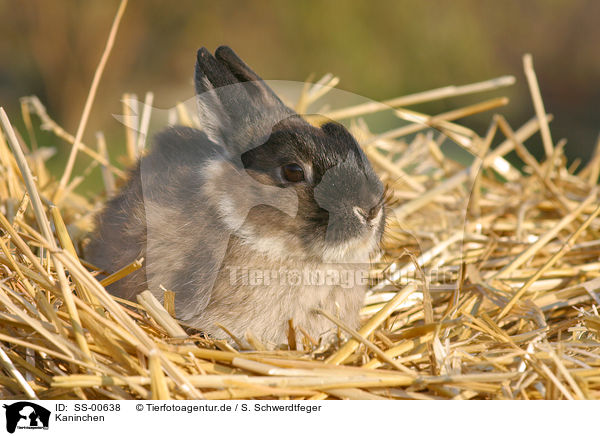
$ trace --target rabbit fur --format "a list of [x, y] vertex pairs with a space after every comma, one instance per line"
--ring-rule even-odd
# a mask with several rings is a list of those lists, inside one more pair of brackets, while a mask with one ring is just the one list
[[202, 130], [179, 126], [169, 127], [155, 137], [152, 149], [131, 170], [127, 182], [96, 217], [96, 228], [88, 249], [88, 260], [109, 274], [144, 256], [144, 267], [107, 287], [112, 294], [130, 299], [147, 288], [161, 301], [164, 288], [174, 291], [177, 319], [218, 339], [230, 338], [219, 324], [241, 339], [249, 332], [271, 347], [287, 342], [289, 319], [315, 339], [330, 337], [336, 326], [315, 309], [325, 310], [355, 329], [359, 323], [359, 311], [364, 299], [369, 258], [378, 250], [385, 220], [383, 186], [353, 136], [340, 124], [331, 122], [315, 128], [279, 100], [276, 94], [228, 47], [219, 47], [213, 55], [203, 48], [198, 51], [195, 72], [196, 93]]

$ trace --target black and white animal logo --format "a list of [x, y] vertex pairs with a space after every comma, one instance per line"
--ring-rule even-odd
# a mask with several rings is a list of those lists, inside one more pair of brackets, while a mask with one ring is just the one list
[[8, 433], [14, 433], [17, 428], [22, 429], [48, 429], [51, 412], [45, 408], [37, 404], [25, 401], [21, 401], [8, 405], [4, 405], [6, 418], [6, 429]]

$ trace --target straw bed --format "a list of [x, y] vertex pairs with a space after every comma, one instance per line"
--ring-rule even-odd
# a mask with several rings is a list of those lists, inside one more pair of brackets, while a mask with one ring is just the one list
[[[124, 302], [109, 295], [103, 287], [142, 266], [142, 258], [100, 282], [92, 268], [79, 257], [92, 217], [105, 198], [84, 198], [73, 190], [95, 166], [100, 166], [107, 193], [123, 182], [124, 172], [109, 162], [104, 137], [99, 134], [97, 152], [81, 142], [85, 124], [74, 137], [52, 120], [36, 97], [24, 98], [22, 106], [27, 135], [18, 135], [1, 109], [0, 175], [0, 398], [80, 399], [490, 399], [600, 399], [600, 317], [597, 311], [600, 295], [600, 226], [597, 183], [600, 170], [600, 141], [592, 158], [583, 168], [566, 167], [564, 140], [553, 144], [549, 127], [552, 117], [545, 113], [530, 57], [523, 60], [536, 116], [515, 131], [501, 115], [490, 115], [490, 127], [483, 137], [456, 121], [473, 113], [488, 112], [509, 102], [501, 97], [432, 117], [399, 107], [459, 95], [489, 91], [514, 83], [512, 76], [460, 87], [448, 87], [374, 104], [340, 109], [323, 115], [337, 120], [351, 120], [351, 128], [389, 190], [389, 220], [384, 238], [382, 259], [372, 266], [372, 282], [361, 313], [364, 321], [358, 331], [351, 330], [333, 314], [325, 313], [349, 339], [326, 349], [306, 335], [297, 344], [293, 332], [303, 332], [290, 320], [290, 341], [277, 350], [267, 350], [258, 337], [247, 336], [251, 350], [231, 346], [237, 342], [213, 341], [173, 320], [173, 294], [166, 290], [166, 309], [149, 293], [141, 294], [137, 302]], [[44, 166], [48, 155], [36, 145], [32, 125], [37, 122], [74, 146], [66, 171], [57, 181]], [[412, 123], [384, 133], [372, 134], [361, 116], [391, 107], [397, 116]], [[127, 128], [125, 158], [130, 163], [143, 148], [149, 121], [145, 116], [138, 132]], [[319, 84], [305, 87], [297, 108], [307, 107], [328, 92], [321, 85], [337, 85], [338, 79], [327, 75]], [[476, 156], [471, 164], [460, 164], [443, 153], [450, 140]], [[545, 157], [540, 163], [528, 152], [524, 142], [541, 131]], [[92, 158], [91, 167], [72, 178], [72, 163], [79, 150]], [[182, 105], [172, 115], [182, 123], [193, 124]], [[504, 157], [514, 150], [525, 166], [517, 168]]]

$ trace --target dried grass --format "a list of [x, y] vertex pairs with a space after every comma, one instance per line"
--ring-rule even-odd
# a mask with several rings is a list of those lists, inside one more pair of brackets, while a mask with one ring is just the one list
[[[289, 345], [270, 352], [252, 335], [245, 338], [253, 349], [235, 350], [229, 343], [215, 341], [181, 328], [171, 315], [173, 311], [172, 293], [166, 291], [166, 310], [147, 292], [135, 304], [110, 297], [102, 286], [120, 279], [141, 266], [142, 258], [99, 283], [89, 265], [77, 256], [99, 199], [86, 199], [72, 191], [86, 173], [69, 180], [72, 164], [58, 182], [50, 176], [32, 133], [32, 115], [37, 115], [45, 127], [73, 145], [72, 155], [84, 150], [102, 170], [107, 193], [123, 180], [123, 172], [109, 162], [103, 137], [99, 135], [97, 152], [81, 143], [83, 128], [73, 137], [52, 121], [37, 98], [23, 99], [23, 118], [29, 132], [30, 149], [13, 129], [4, 111], [0, 111], [3, 133], [0, 137], [0, 318], [0, 397], [54, 399], [233, 399], [256, 398], [301, 399], [600, 399], [600, 355], [599, 348], [600, 228], [597, 181], [600, 170], [600, 144], [590, 162], [578, 171], [566, 167], [563, 141], [553, 145], [548, 124], [552, 117], [545, 113], [530, 57], [524, 60], [537, 116], [514, 132], [503, 116], [492, 116], [490, 127], [483, 137], [456, 122], [459, 118], [506, 104], [507, 99], [495, 99], [444, 114], [428, 116], [398, 106], [494, 89], [514, 83], [510, 76], [463, 87], [449, 87], [388, 101], [398, 117], [414, 123], [376, 136], [359, 116], [390, 108], [376, 103], [337, 110], [325, 115], [337, 119], [353, 117], [352, 129], [389, 189], [391, 217], [384, 240], [385, 256], [373, 269], [373, 283], [362, 310], [363, 328], [354, 332], [331, 314], [324, 313], [352, 338], [325, 352], [307, 334], [300, 344], [291, 333]], [[445, 137], [477, 156], [468, 167], [450, 159], [442, 150]], [[131, 162], [144, 146], [146, 133], [126, 132], [125, 160]], [[524, 142], [541, 129], [546, 159], [540, 163], [527, 151]], [[324, 94], [323, 88], [307, 86], [298, 105], [305, 107]], [[515, 150], [525, 165], [521, 171], [503, 157]], [[190, 125], [191, 119], [182, 106], [176, 109], [180, 122]], [[407, 142], [406, 136], [428, 128], [433, 128]], [[336, 85], [337, 79], [327, 75], [321, 82]], [[491, 144], [502, 134], [505, 140], [492, 148]], [[290, 320], [290, 331], [303, 331]]]

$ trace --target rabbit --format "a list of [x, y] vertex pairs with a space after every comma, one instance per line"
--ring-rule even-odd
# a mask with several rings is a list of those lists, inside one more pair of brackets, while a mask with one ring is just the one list
[[213, 56], [205, 47], [198, 50], [195, 71], [196, 99], [202, 130], [180, 126], [171, 126], [156, 136], [151, 149], [130, 172], [128, 181], [96, 217], [96, 228], [88, 248], [88, 261], [110, 274], [142, 256], [145, 260], [143, 267], [106, 288], [114, 295], [130, 300], [147, 288], [161, 301], [164, 287], [175, 292], [175, 313], [178, 320], [213, 337], [231, 341], [230, 334], [243, 341], [248, 331], [271, 348], [288, 342], [289, 319], [315, 340], [325, 340], [339, 329], [318, 310], [329, 312], [351, 328], [359, 327], [359, 311], [366, 293], [369, 258], [378, 253], [386, 218], [383, 186], [356, 140], [341, 123], [328, 122], [316, 128], [283, 103], [268, 85], [227, 46], [220, 46]]

